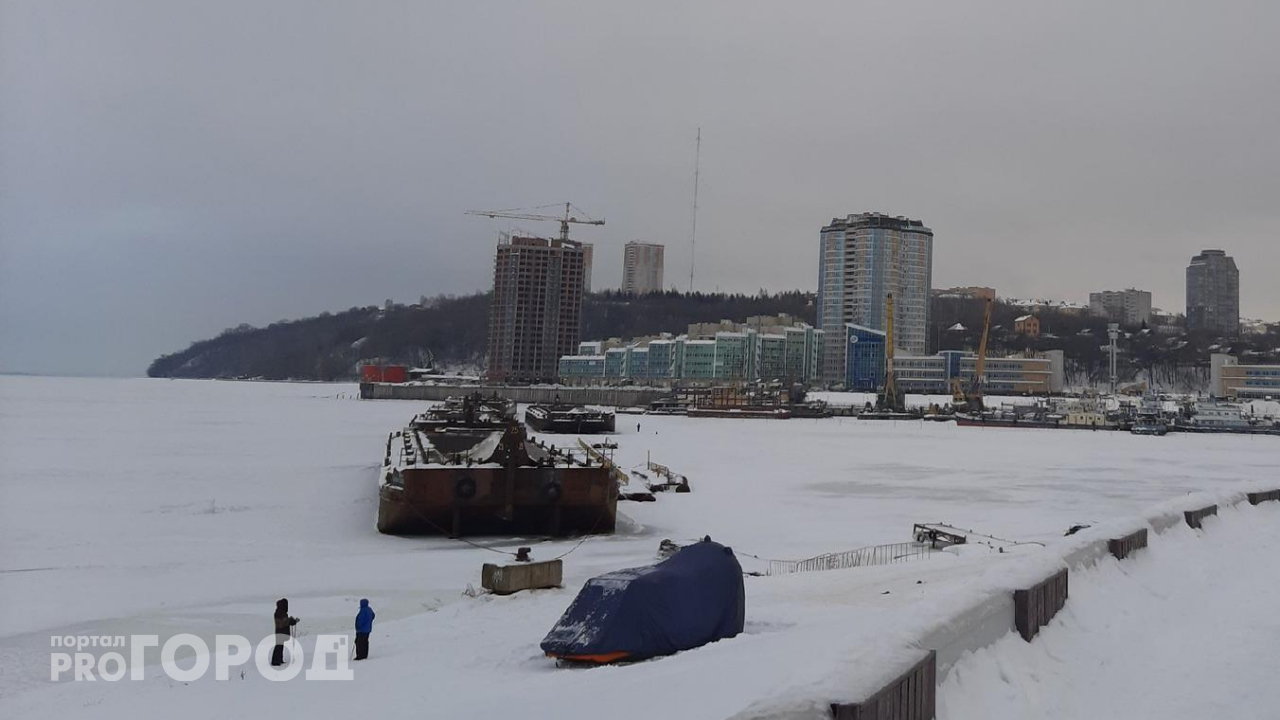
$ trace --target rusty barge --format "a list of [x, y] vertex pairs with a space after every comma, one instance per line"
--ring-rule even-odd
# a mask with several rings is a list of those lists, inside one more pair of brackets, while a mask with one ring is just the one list
[[501, 429], [515, 418], [516, 406], [514, 402], [495, 395], [487, 397], [478, 392], [460, 396], [449, 396], [444, 402], [434, 406], [414, 418], [412, 425], [418, 429], [434, 430], [456, 427]]
[[510, 419], [499, 427], [469, 427], [461, 425], [414, 424], [389, 436], [379, 482], [378, 531], [389, 535], [543, 535], [558, 536], [614, 532], [619, 484], [607, 459], [584, 452], [576, 452], [530, 438], [521, 424]]

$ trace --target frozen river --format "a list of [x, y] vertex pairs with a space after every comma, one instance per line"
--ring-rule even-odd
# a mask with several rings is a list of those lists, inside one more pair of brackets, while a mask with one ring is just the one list
[[[855, 648], [883, 640], [900, 620], [995, 559], [948, 557], [909, 565], [779, 578], [747, 578], [747, 633], [740, 638], [663, 660], [587, 671], [556, 670], [536, 646], [587, 577], [652, 561], [660, 539], [686, 540], [709, 534], [743, 554], [788, 559], [908, 539], [914, 522], [941, 521], [1010, 539], [1052, 542], [1073, 524], [1106, 521], [1183, 493], [1275, 475], [1280, 438], [1217, 436], [1140, 437], [1104, 432], [961, 428], [939, 423], [880, 423], [848, 419], [771, 421], [618, 416], [619, 465], [638, 465], [648, 456], [690, 477], [694, 492], [643, 504], [620, 504], [619, 534], [589, 540], [566, 559], [564, 589], [502, 598], [467, 596], [463, 590], [479, 584], [480, 564], [501, 556], [451, 540], [385, 537], [375, 532], [376, 474], [386, 437], [421, 408], [416, 402], [355, 400], [355, 385], [0, 377], [0, 716], [136, 717], [170, 713], [184, 718], [274, 714], [344, 717], [382, 708], [391, 716], [483, 717], [545, 707], [560, 717], [596, 716], [605, 697], [620, 699], [611, 716], [725, 717], [756, 701], [817, 681], [851, 662]], [[370, 597], [379, 611], [371, 660], [360, 666], [355, 685], [306, 683], [49, 683], [50, 635], [215, 632], [267, 635], [275, 598], [286, 596], [308, 635], [348, 630], [358, 597]], [[529, 538], [482, 542], [503, 549], [534, 543], [534, 558], [561, 554], [577, 541]], [[762, 564], [742, 556], [748, 571]]]

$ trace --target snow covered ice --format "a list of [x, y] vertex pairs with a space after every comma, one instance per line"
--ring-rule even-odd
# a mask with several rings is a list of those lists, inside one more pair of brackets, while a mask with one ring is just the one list
[[[589, 576], [654, 562], [660, 539], [687, 541], [707, 535], [734, 548], [747, 571], [764, 569], [762, 558], [792, 559], [911, 539], [912, 523], [941, 521], [1006, 538], [1056, 544], [1070, 525], [1124, 518], [1188, 492], [1277, 477], [1278, 438], [1204, 435], [1154, 438], [1107, 432], [963, 428], [932, 422], [882, 423], [852, 420], [739, 420], [646, 416], [619, 424], [617, 460], [625, 468], [652, 458], [691, 478], [693, 493], [619, 505], [619, 533], [589, 540], [565, 559], [565, 587], [504, 597], [465, 595], [494, 553], [443, 538], [395, 538], [376, 533], [377, 471], [387, 436], [423, 407], [420, 403], [355, 401], [355, 385], [2, 377], [0, 381], [0, 716], [7, 717], [486, 717], [519, 713], [533, 717], [622, 717], [725, 718], [788, 696], [821, 702], [858, 683], [873, 660], [910, 642], [910, 635], [989, 570], [1038, 548], [1000, 555], [981, 548], [900, 565], [747, 579], [747, 627], [743, 636], [671, 657], [623, 667], [558, 670], [537, 646]], [[1276, 575], [1274, 507], [1225, 512], [1199, 539], [1190, 529], [1154, 538], [1148, 553], [1123, 566], [1103, 564], [1073, 584], [1068, 608], [1030, 647], [1007, 640], [964, 659], [940, 686], [942, 717], [1024, 717], [1034, 698], [1066, 698], [1103, 682], [1089, 652], [1144, 653], [1143, 667], [1111, 682], [1134, 697], [1173, 688], [1157, 672], [1200, 673], [1208, 695], [1227, 697], [1226, 664], [1266, 666], [1262, 648], [1277, 635], [1258, 610], [1257, 638], [1240, 637], [1241, 607], [1204, 592], [1183, 598], [1198, 578], [1256, 598]], [[175, 683], [151, 666], [145, 682], [49, 682], [50, 635], [178, 634], [266, 636], [275, 599], [288, 596], [306, 648], [318, 633], [348, 633], [359, 598], [369, 597], [378, 610], [369, 660], [356, 664], [353, 683], [269, 683], [257, 677]], [[1141, 636], [1110, 631], [1101, 612], [1118, 604], [1139, 605], [1153, 617]], [[478, 539], [499, 551], [532, 544], [536, 560], [564, 553], [578, 540]], [[1200, 715], [1265, 717], [1275, 698], [1260, 689], [1255, 707], [1200, 705]], [[1047, 717], [1099, 717], [1090, 697]], [[1158, 716], [1133, 708], [1114, 717], [1193, 717], [1172, 701]], [[1193, 635], [1174, 653], [1181, 621]], [[1089, 641], [1100, 634], [1111, 638], [1101, 650]]]

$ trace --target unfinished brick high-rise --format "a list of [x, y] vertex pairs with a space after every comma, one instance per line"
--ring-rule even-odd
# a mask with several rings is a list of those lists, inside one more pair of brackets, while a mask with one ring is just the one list
[[558, 372], [558, 360], [561, 356], [574, 354], [580, 341], [583, 288], [584, 254], [580, 244], [571, 240], [513, 237], [498, 245], [495, 259], [494, 290], [490, 312], [487, 377], [492, 380], [522, 382], [556, 381]]

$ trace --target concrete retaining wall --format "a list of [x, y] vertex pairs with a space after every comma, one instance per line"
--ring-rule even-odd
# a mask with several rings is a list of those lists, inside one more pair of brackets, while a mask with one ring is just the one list
[[478, 392], [486, 396], [495, 394], [519, 403], [551, 403], [558, 397], [564, 403], [621, 407], [636, 406], [647, 406], [653, 401], [669, 395], [669, 390], [658, 388], [557, 387], [482, 385], [422, 385], [406, 384], [360, 383], [361, 399], [393, 400], [442, 401], [448, 397]]
[[[1092, 537], [1081, 537], [1073, 544], [1063, 548], [1059, 559], [1067, 566], [1044, 580], [1012, 593], [1000, 593], [956, 613], [911, 645], [928, 650], [928, 656], [902, 675], [856, 703], [833, 703], [830, 707], [831, 717], [867, 719], [934, 718], [932, 695], [930, 705], [903, 703], [902, 697], [917, 697], [924, 663], [931, 665], [934, 681], [945, 675], [964, 653], [972, 652], [996, 642], [1015, 629], [1028, 641], [1064, 606], [1068, 595], [1068, 571], [1093, 565], [1108, 555], [1124, 560], [1148, 545], [1148, 531], [1163, 532], [1184, 522], [1194, 528], [1200, 528], [1204, 518], [1217, 514], [1218, 504], [1199, 506], [1194, 505], [1197, 495], [1165, 503], [1139, 520], [1094, 529]], [[1247, 501], [1253, 505], [1269, 501], [1280, 501], [1280, 489], [1249, 492], [1216, 493], [1217, 500], [1233, 506]], [[1201, 504], [1208, 497], [1199, 494]]]
[[1002, 593], [993, 596], [954, 615], [948, 622], [937, 627], [925, 635], [917, 645], [922, 648], [928, 648], [935, 651], [938, 672], [944, 675], [964, 654], [995, 643], [1014, 629], [1014, 607], [1012, 594]]

